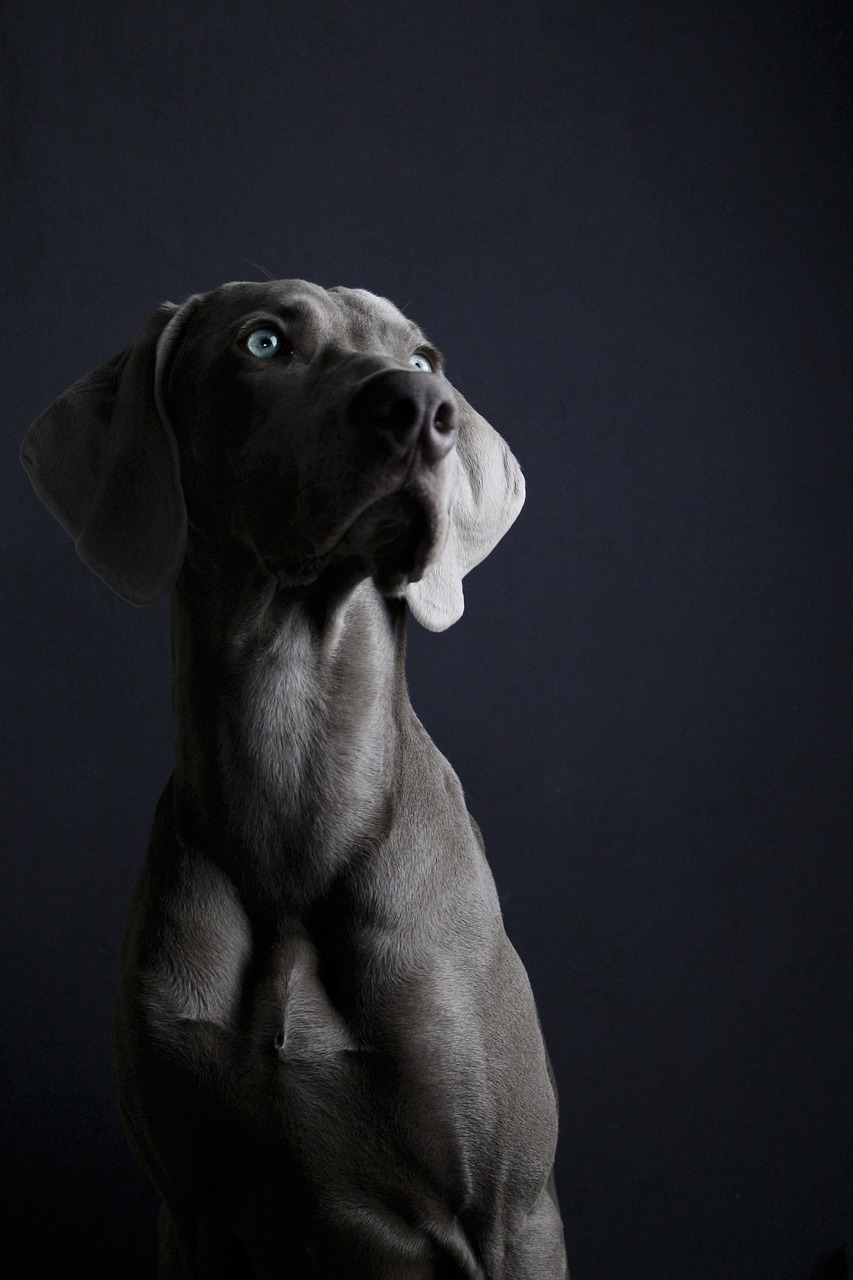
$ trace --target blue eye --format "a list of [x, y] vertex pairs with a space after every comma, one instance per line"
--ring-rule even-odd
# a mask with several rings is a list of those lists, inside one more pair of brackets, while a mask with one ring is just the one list
[[251, 332], [246, 340], [246, 346], [249, 352], [255, 357], [262, 360], [268, 359], [275, 355], [280, 349], [282, 344], [278, 333], [271, 328], [263, 327]]
[[419, 351], [410, 357], [408, 362], [410, 366], [416, 369], [427, 372], [434, 372], [434, 367], [432, 362], [429, 357]]

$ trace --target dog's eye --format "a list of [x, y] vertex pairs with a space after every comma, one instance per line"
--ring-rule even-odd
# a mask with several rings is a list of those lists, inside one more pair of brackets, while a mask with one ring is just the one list
[[285, 350], [287, 345], [282, 342], [279, 334], [271, 328], [261, 327], [251, 332], [246, 339], [246, 346], [249, 352], [255, 357], [262, 360], [268, 359]]
[[427, 372], [434, 372], [434, 367], [432, 361], [428, 356], [421, 352], [415, 352], [409, 359], [408, 363], [413, 368]]

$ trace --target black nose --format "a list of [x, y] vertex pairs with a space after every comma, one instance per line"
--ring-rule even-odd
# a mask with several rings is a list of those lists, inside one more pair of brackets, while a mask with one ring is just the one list
[[419, 446], [425, 461], [437, 464], [456, 444], [458, 409], [450, 384], [440, 375], [414, 370], [391, 369], [381, 371], [369, 377], [356, 392], [350, 404], [351, 421], [360, 429], [372, 432], [381, 437], [401, 457]]

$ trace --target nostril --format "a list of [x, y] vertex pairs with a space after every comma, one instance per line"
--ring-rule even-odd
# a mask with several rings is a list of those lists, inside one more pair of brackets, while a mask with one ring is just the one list
[[442, 401], [427, 420], [427, 427], [422, 436], [422, 447], [426, 461], [436, 463], [449, 454], [456, 442], [457, 420], [456, 406], [451, 401]]
[[457, 417], [455, 406], [448, 401], [444, 401], [438, 406], [433, 419], [433, 427], [440, 435], [447, 436], [451, 435], [456, 431]]
[[456, 403], [443, 379], [414, 370], [384, 370], [371, 376], [360, 386], [351, 400], [349, 410], [351, 421], [362, 431], [367, 432], [396, 458], [408, 457], [416, 446], [420, 447], [422, 459], [429, 464], [437, 463], [455, 446], [458, 414]]
[[420, 409], [413, 399], [402, 397], [384, 405], [384, 411], [377, 416], [377, 425], [382, 429], [400, 437], [408, 435], [417, 425], [420, 414]]

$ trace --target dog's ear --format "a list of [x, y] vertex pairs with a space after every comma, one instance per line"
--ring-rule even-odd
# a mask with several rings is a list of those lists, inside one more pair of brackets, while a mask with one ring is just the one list
[[128, 349], [70, 387], [31, 425], [20, 449], [22, 462], [39, 497], [73, 539], [81, 559], [122, 598], [137, 605], [151, 604], [169, 592], [178, 574], [185, 552], [187, 516], [180, 482], [178, 452], [173, 433], [163, 413], [159, 384], [178, 331], [178, 308], [166, 303], [148, 322]]
[[456, 392], [460, 412], [455, 483], [451, 499], [446, 542], [438, 557], [428, 566], [420, 580], [406, 585], [404, 595], [415, 618], [430, 631], [442, 631], [461, 618], [464, 607], [462, 578], [488, 555], [514, 522], [524, 502], [525, 486], [521, 469], [506, 444], [494, 429]]

